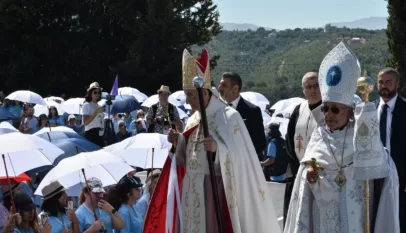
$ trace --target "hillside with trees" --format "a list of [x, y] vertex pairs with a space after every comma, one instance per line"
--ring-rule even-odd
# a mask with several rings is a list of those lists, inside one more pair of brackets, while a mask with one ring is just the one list
[[269, 31], [259, 27], [256, 31], [224, 31], [213, 38], [211, 42], [201, 47], [193, 47], [195, 54], [204, 46], [208, 49], [211, 57], [220, 56], [216, 68], [212, 72], [212, 77], [217, 85], [223, 71], [233, 71], [239, 73], [243, 79], [243, 91], [251, 90], [262, 93], [272, 102], [282, 99], [297, 96], [302, 96], [301, 79], [304, 74], [309, 71], [318, 71], [321, 62], [326, 54], [341, 41], [345, 41], [355, 53], [359, 60], [363, 71], [367, 71], [369, 75], [376, 80], [376, 75], [379, 70], [384, 67], [386, 61], [390, 55], [388, 49], [387, 38], [385, 30], [374, 30], [338, 28], [327, 24], [325, 28], [311, 29], [303, 29], [297, 28], [293, 30], [275, 31]]

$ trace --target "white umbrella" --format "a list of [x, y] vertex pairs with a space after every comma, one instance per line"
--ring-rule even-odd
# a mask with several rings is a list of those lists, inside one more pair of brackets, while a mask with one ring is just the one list
[[9, 133], [14, 132], [20, 132], [17, 129], [12, 126], [9, 122], [5, 121], [0, 123], [0, 135]]
[[56, 126], [58, 127], [54, 127], [48, 128], [50, 127], [45, 127], [33, 134], [34, 136], [49, 132], [55, 131], [62, 132], [66, 132], [73, 133], [77, 134], [73, 129], [65, 126]]
[[62, 98], [60, 97], [50, 96], [52, 97], [47, 97], [43, 99], [46, 101], [53, 101], [60, 104], [66, 101]]
[[[158, 94], [157, 94], [150, 96], [148, 99], [143, 102], [142, 106], [144, 107], [148, 107], [148, 108], [155, 104], [159, 102], [159, 98]], [[178, 106], [183, 105], [178, 100], [173, 97], [169, 96], [168, 101], [170, 103], [176, 106]]]
[[163, 168], [168, 155], [168, 149], [156, 149], [136, 148], [131, 148], [127, 149], [123, 149], [112, 152], [112, 153], [118, 156], [122, 159], [128, 164], [132, 166], [139, 167], [146, 169], [157, 168]]
[[265, 127], [268, 125], [269, 125], [269, 123], [271, 120], [271, 116], [263, 110], [261, 110], [263, 121], [264, 128]]
[[269, 100], [263, 95], [259, 93], [255, 92], [243, 92], [239, 94], [243, 97], [243, 98], [247, 100], [253, 104], [258, 106], [262, 108], [262, 109], [266, 108], [264, 107], [269, 104]]
[[148, 100], [148, 96], [141, 92], [137, 89], [130, 87], [120, 87], [122, 88], [118, 88], [118, 94], [121, 95], [132, 95], [136, 98], [139, 103], [144, 102], [147, 98]]
[[6, 99], [19, 101], [32, 104], [37, 104], [46, 106], [46, 103], [44, 99], [38, 94], [30, 91], [24, 90], [19, 90], [21, 91], [16, 91], [7, 96]]
[[76, 114], [81, 115], [82, 113], [82, 107], [84, 103], [85, 99], [86, 98], [71, 98], [60, 105], [61, 110], [67, 113], [72, 114]]
[[46, 175], [39, 185], [35, 194], [42, 196], [42, 188], [47, 185], [56, 180], [60, 182], [66, 189], [73, 188], [68, 191], [69, 195], [74, 196], [78, 196], [80, 191], [77, 187], [85, 184], [85, 180], [81, 170], [84, 169], [87, 180], [88, 178], [95, 177], [101, 180], [104, 186], [116, 184], [119, 180], [129, 172], [135, 170], [118, 157], [103, 150], [93, 152], [84, 152], [72, 157], [64, 159]]
[[298, 97], [294, 97], [292, 98], [281, 100], [274, 104], [270, 109], [275, 110], [275, 114], [277, 112], [284, 113], [285, 110], [291, 105], [297, 105], [305, 101], [305, 99]]
[[[4, 155], [9, 176], [17, 176], [22, 173], [43, 166], [52, 165], [53, 161], [60, 155], [64, 153], [61, 149], [49, 142], [43, 139], [36, 136], [22, 134], [18, 132], [14, 132], [16, 133], [11, 133], [0, 135], [0, 142], [2, 146], [0, 148], [0, 154]], [[0, 165], [0, 176], [6, 176], [4, 165]]]
[[186, 103], [182, 106], [184, 106], [186, 110], [192, 110], [191, 105], [190, 104], [186, 104]]
[[170, 96], [177, 100], [178, 100], [179, 103], [184, 104], [186, 103], [186, 96], [184, 91], [182, 89], [181, 91], [177, 91], [171, 94]]
[[285, 118], [277, 117], [272, 117], [272, 118], [268, 125], [273, 124], [271, 123], [278, 124], [279, 124], [279, 130], [281, 134], [283, 139], [285, 139], [285, 136], [287, 132], [288, 122], [289, 124], [289, 119]]
[[179, 114], [180, 119], [184, 119], [185, 118], [189, 116], [183, 111], [183, 110], [178, 107], [177, 106], [177, 110]]
[[116, 151], [120, 149], [141, 148], [148, 149], [152, 148], [159, 149], [168, 149], [170, 148], [172, 144], [167, 140], [167, 135], [156, 133], [148, 133], [144, 134], [138, 134], [123, 141], [109, 146], [104, 149], [110, 152], [115, 151]]
[[44, 102], [46, 102], [46, 106], [42, 105], [35, 105], [34, 108], [34, 114], [37, 118], [38, 117], [42, 114], [48, 115], [49, 113], [49, 108], [51, 107], [55, 107], [57, 110], [59, 115], [63, 115], [65, 112], [60, 108], [60, 104], [52, 100], [48, 100]]
[[[155, 133], [149, 133], [147, 134], [138, 134], [119, 143], [106, 147], [105, 149], [110, 152], [117, 155], [122, 158], [131, 165], [145, 168], [149, 168], [153, 167], [157, 168], [162, 167], [168, 154], [169, 148], [171, 147], [171, 143], [168, 142], [166, 135]], [[154, 148], [154, 156], [152, 156], [152, 148]], [[154, 161], [152, 164], [152, 157], [154, 157]]]

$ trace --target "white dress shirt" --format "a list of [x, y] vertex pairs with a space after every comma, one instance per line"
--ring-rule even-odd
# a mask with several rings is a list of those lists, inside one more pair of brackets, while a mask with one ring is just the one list
[[384, 104], [388, 104], [387, 113], [386, 139], [386, 147], [390, 155], [390, 144], [391, 130], [392, 118], [395, 105], [398, 95], [396, 95], [396, 96], [386, 103], [385, 103], [381, 97], [380, 102], [378, 108], [378, 119], [380, 123], [380, 118]]
[[232, 108], [236, 109], [241, 98], [241, 96], [238, 96], [235, 100], [231, 102], [232, 106], [230, 107], [234, 107]]

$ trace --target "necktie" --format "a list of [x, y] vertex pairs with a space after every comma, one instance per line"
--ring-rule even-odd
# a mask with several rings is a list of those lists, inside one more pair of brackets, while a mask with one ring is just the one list
[[389, 106], [386, 104], [385, 103], [382, 107], [382, 111], [380, 117], [380, 136], [383, 146], [386, 147], [386, 137], [387, 131], [386, 133], [387, 127], [387, 110]]
[[227, 104], [231, 107], [233, 107], [233, 103], [229, 103]]

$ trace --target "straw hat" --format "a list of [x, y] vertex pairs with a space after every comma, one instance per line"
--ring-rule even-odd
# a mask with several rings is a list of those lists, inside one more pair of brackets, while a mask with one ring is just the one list
[[87, 90], [88, 92], [93, 89], [100, 89], [101, 92], [103, 89], [104, 88], [101, 88], [98, 82], [93, 82], [93, 84], [92, 82]]
[[65, 188], [57, 181], [55, 181], [51, 183], [43, 188], [42, 191], [43, 196], [42, 198], [44, 201], [49, 199], [53, 197], [59, 193], [65, 191]]
[[171, 94], [170, 90], [168, 86], [162, 85], [157, 91], [158, 94], [162, 92], [167, 92], [165, 93]]
[[161, 175], [162, 171], [160, 169], [156, 169], [154, 170], [150, 173], [149, 173], [147, 178], [145, 182], [146, 183], [148, 183], [153, 177], [157, 177]]

